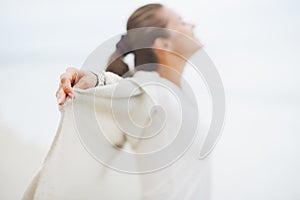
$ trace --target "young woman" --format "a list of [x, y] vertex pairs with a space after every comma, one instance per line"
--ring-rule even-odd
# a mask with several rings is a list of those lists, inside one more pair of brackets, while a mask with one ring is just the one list
[[[108, 74], [108, 81], [101, 83], [109, 85], [112, 79], [121, 80], [121, 77], [128, 77], [139, 80], [144, 79], [149, 79], [162, 85], [172, 88], [180, 93], [183, 87], [181, 76], [187, 61], [182, 58], [189, 58], [195, 54], [202, 46], [193, 33], [194, 25], [184, 22], [178, 14], [160, 4], [148, 4], [136, 10], [129, 18], [127, 24], [127, 31], [143, 28], [151, 27], [162, 28], [173, 31], [165, 33], [154, 35], [147, 45], [152, 48], [137, 49], [133, 50], [135, 44], [140, 39], [127, 36], [122, 37], [116, 46], [116, 50], [110, 58], [110, 61], [106, 70], [115, 74], [111, 79], [111, 74]], [[204, 136], [198, 137], [198, 142], [185, 153], [185, 158], [179, 160], [171, 165], [152, 173], [139, 175], [142, 189], [141, 195], [141, 199], [145, 200], [172, 199], [188, 199], [192, 200], [197, 199], [209, 200], [209, 162], [207, 159], [203, 160], [198, 160], [199, 146]], [[154, 99], [156, 103], [164, 106], [166, 112], [170, 117], [162, 131], [164, 134], [155, 138], [151, 141], [147, 141], [143, 140], [138, 142], [126, 136], [124, 140], [119, 141], [118, 146], [122, 147], [127, 140], [134, 148], [137, 153], [147, 153], [164, 147], [176, 138], [176, 129], [180, 128], [181, 121], [188, 120], [175, 118], [179, 111], [177, 107], [173, 105], [176, 100], [166, 90], [154, 85], [149, 88], [144, 88]], [[63, 105], [68, 97], [73, 99], [76, 94], [72, 88], [86, 89], [95, 87], [99, 88], [107, 86], [99, 86], [99, 75], [88, 71], [79, 70], [75, 68], [68, 68], [66, 72], [61, 77], [61, 81], [60, 86], [56, 94], [57, 100], [59, 105]], [[38, 199], [34, 193], [41, 182], [47, 182], [46, 178], [39, 180], [36, 179], [30, 187], [24, 199]], [[130, 70], [128, 66], [122, 59], [129, 53], [134, 53], [135, 70]], [[79, 199], [86, 198], [91, 198], [95, 199], [100, 196], [85, 196], [84, 192], [87, 191], [77, 185], [76, 192], [81, 190]], [[55, 153], [55, 148], [59, 145], [53, 145], [51, 150], [52, 154], [48, 155], [48, 160], [51, 160], [51, 156]], [[191, 42], [187, 42], [181, 39], [179, 35], [184, 35], [189, 38]], [[72, 188], [72, 183], [69, 182], [62, 186], [61, 191], [67, 184]], [[146, 68], [140, 67], [151, 63], [151, 68]], [[143, 166], [146, 164], [138, 161], [138, 166]], [[56, 144], [61, 138], [56, 137]], [[91, 172], [93, 167], [88, 166]], [[172, 32], [176, 32], [181, 34], [172, 34]], [[61, 144], [59, 148], [65, 148]], [[59, 152], [55, 156], [60, 157]], [[165, 158], [156, 158], [159, 160]], [[47, 169], [47, 161], [45, 165]]]
[[[186, 22], [175, 12], [167, 8], [160, 4], [148, 4], [136, 10], [129, 18], [127, 24], [127, 31], [139, 28], [148, 27], [152, 27], [165, 28], [177, 31], [194, 40], [194, 44], [183, 42], [181, 37], [180, 39], [171, 36], [162, 40], [162, 38], [155, 38], [152, 45], [153, 49], [148, 49], [132, 52], [135, 56], [135, 65], [138, 66], [148, 63], [158, 63], [162, 65], [171, 66], [179, 75], [182, 74], [186, 61], [180, 57], [173, 54], [164, 52], [157, 50], [163, 48], [172, 51], [179, 52], [183, 57], [188, 58], [193, 55], [196, 51], [202, 47], [202, 45], [195, 36], [193, 32], [194, 25]], [[61, 105], [65, 102], [66, 96], [73, 97], [72, 84], [76, 88], [86, 89], [87, 88], [94, 87], [97, 81], [97, 77], [93, 73], [86, 71], [81, 71], [75, 68], [68, 68], [65, 73], [61, 75], [61, 84], [56, 94], [58, 104]], [[120, 57], [108, 66], [107, 71], [110, 71], [122, 76], [129, 70], [127, 65], [122, 61], [122, 57]], [[180, 86], [180, 76], [174, 76], [174, 70], [172, 74], [164, 68], [159, 68], [155, 70], [161, 77], [169, 80], [178, 86]], [[123, 37], [116, 46], [119, 47], [114, 54], [122, 53], [121, 47], [128, 45], [125, 37]], [[134, 43], [134, 39], [128, 43]]]

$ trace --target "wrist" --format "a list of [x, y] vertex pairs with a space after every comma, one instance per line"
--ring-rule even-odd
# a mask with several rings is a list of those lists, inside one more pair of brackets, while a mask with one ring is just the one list
[[97, 74], [91, 71], [89, 72], [92, 73], [96, 79], [96, 83], [95, 83], [94, 87], [97, 87], [99, 84], [99, 78]]
[[92, 71], [90, 71], [96, 78], [96, 83], [94, 87], [106, 85], [106, 81], [104, 72], [102, 72], [99, 74], [96, 73]]

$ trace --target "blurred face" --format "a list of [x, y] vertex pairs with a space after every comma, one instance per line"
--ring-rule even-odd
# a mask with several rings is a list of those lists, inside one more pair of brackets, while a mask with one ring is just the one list
[[195, 36], [194, 33], [194, 25], [190, 23], [185, 22], [176, 12], [167, 8], [163, 8], [163, 10], [162, 8], [158, 14], [162, 17], [162, 18], [167, 19], [167, 26], [166, 28], [177, 31], [178, 32], [182, 34], [171, 33], [170, 37], [168, 38], [171, 44], [169, 47], [169, 49], [182, 54], [183, 55], [188, 56], [193, 53], [197, 50], [203, 46]]
[[163, 12], [165, 16], [168, 20], [167, 27], [169, 29], [175, 30], [181, 33], [194, 39], [195, 39], [194, 32], [193, 32], [195, 26], [193, 24], [183, 21], [182, 17], [178, 15], [178, 14], [171, 10], [164, 7]]

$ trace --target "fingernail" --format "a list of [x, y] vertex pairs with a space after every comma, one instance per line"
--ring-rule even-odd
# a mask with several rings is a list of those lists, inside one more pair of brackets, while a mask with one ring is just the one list
[[73, 94], [72, 93], [68, 93], [68, 96], [72, 99], [73, 98]]
[[59, 104], [61, 103], [61, 98], [57, 98], [58, 105]]

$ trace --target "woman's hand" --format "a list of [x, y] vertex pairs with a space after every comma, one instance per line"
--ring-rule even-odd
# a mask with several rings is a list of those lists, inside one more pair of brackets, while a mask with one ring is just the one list
[[86, 71], [82, 71], [75, 68], [67, 68], [65, 73], [60, 76], [60, 85], [56, 93], [56, 95], [57, 101], [59, 105], [63, 105], [66, 100], [66, 97], [69, 96], [70, 98], [74, 98], [74, 93], [73, 88], [87, 89], [88, 88], [95, 87], [97, 83], [97, 76], [91, 72]]

